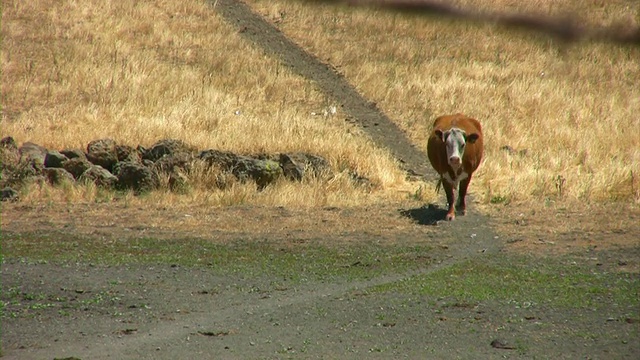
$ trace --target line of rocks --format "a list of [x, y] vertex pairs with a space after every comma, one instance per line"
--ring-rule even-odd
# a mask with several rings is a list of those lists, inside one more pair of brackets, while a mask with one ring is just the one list
[[[180, 191], [186, 188], [195, 169], [216, 170], [211, 173], [217, 178], [213, 182], [217, 188], [225, 188], [235, 181], [245, 182], [253, 180], [260, 190], [282, 177], [292, 181], [299, 181], [306, 177], [332, 177], [333, 173], [329, 162], [321, 156], [305, 153], [283, 153], [248, 156], [212, 149], [200, 151], [180, 140], [170, 139], [160, 140], [149, 148], [122, 145], [111, 139], [101, 139], [89, 142], [85, 151], [78, 149], [51, 150], [34, 143], [27, 142], [18, 147], [13, 137], [6, 137], [0, 140], [0, 185], [2, 201], [18, 199], [18, 190], [26, 184], [38, 181], [58, 185], [65, 183], [90, 182], [101, 187], [120, 190], [132, 190], [136, 195], [164, 186], [176, 191]], [[363, 184], [369, 181], [353, 173], [353, 178]]]

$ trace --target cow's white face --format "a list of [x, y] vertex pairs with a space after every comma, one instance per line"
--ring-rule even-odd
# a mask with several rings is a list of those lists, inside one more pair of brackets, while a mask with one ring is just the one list
[[462, 160], [467, 142], [473, 143], [480, 137], [475, 133], [468, 135], [462, 130], [455, 127], [445, 131], [436, 130], [436, 135], [440, 137], [443, 142], [445, 143], [448, 163], [456, 173], [462, 164]]

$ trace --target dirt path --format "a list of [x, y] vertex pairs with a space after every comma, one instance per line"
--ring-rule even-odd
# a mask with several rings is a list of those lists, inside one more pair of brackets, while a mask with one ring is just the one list
[[[485, 225], [463, 218], [469, 233], [452, 226], [427, 227], [418, 224], [397, 232], [375, 232], [381, 229], [374, 224], [368, 227], [375, 233], [361, 238], [351, 235], [341, 239], [338, 229], [322, 232], [321, 227], [304, 227], [310, 232], [318, 231], [326, 246], [349, 249], [346, 240], [361, 243], [356, 248], [364, 254], [386, 244], [396, 244], [393, 248], [414, 244], [427, 244], [433, 249], [415, 248], [406, 260], [419, 263], [414, 270], [393, 269], [362, 279], [343, 275], [300, 281], [290, 281], [272, 272], [233, 271], [222, 274], [213, 266], [183, 266], [170, 264], [104, 266], [83, 262], [45, 263], [16, 258], [4, 262], [2, 268], [3, 300], [6, 304], [2, 336], [5, 359], [78, 358], [82, 359], [269, 358], [397, 358], [537, 358], [633, 358], [639, 351], [637, 324], [639, 320], [630, 309], [612, 307], [603, 311], [547, 306], [543, 304], [497, 301], [466, 302], [443, 293], [438, 297], [389, 292], [375, 293], [374, 286], [399, 284], [416, 276], [433, 275], [465, 261], [492, 262], [502, 240], [483, 236]], [[300, 247], [319, 240], [274, 231], [255, 239], [284, 249], [291, 246], [311, 262], [323, 261]], [[620, 252], [589, 253], [591, 258], [598, 256], [589, 272], [602, 268], [613, 271], [622, 263], [637, 266], [640, 253], [624, 249]], [[42, 236], [53, 244], [74, 240], [48, 232], [43, 228]], [[368, 214], [343, 213], [344, 222], [365, 222]], [[387, 215], [390, 222], [397, 224], [412, 222], [401, 215]], [[112, 242], [101, 234], [90, 234], [84, 241]], [[153, 232], [129, 234], [130, 240], [146, 236], [155, 237]], [[376, 266], [371, 263], [346, 263], [340, 267]], [[172, 235], [161, 230], [161, 236], [181, 239], [179, 230]], [[120, 239], [122, 224], [114, 224], [115, 238]], [[491, 346], [495, 339], [505, 344], [506, 348]], [[311, 213], [314, 218], [322, 218], [321, 213]], [[296, 230], [286, 219], [284, 225]]]
[[[346, 346], [356, 353], [367, 353], [378, 341], [374, 339], [354, 339], [355, 344], [335, 346], [350, 338], [341, 334], [340, 328], [357, 326], [360, 318], [358, 301], [366, 308], [379, 301], [379, 297], [357, 296], [371, 287], [399, 281], [417, 275], [430, 273], [472, 257], [490, 255], [498, 250], [497, 241], [481, 221], [468, 216], [460, 221], [466, 230], [448, 225], [433, 228], [426, 235], [422, 225], [412, 225], [403, 231], [379, 232], [377, 236], [365, 236], [361, 239], [352, 234], [342, 241], [419, 244], [427, 239], [438, 248], [428, 254], [431, 262], [412, 271], [384, 274], [362, 280], [337, 278], [327, 282], [300, 283], [275, 286], [273, 277], [251, 276], [221, 276], [205, 269], [165, 265], [151, 266], [96, 266], [70, 263], [62, 265], [13, 260], [2, 264], [2, 282], [6, 289], [19, 289], [24, 300], [30, 294], [52, 308], [30, 309], [34, 316], [3, 319], [5, 329], [12, 329], [3, 334], [6, 358], [41, 359], [53, 355], [59, 358], [75, 356], [82, 359], [121, 358], [173, 358], [200, 357], [204, 354], [224, 354], [224, 358], [256, 358], [256, 354], [265, 354], [264, 358], [278, 358], [278, 353], [291, 354], [304, 348], [317, 356], [341, 356]], [[398, 227], [409, 224], [429, 209], [411, 209], [411, 214], [385, 209], [377, 215], [362, 213], [342, 213], [344, 224], [365, 226], [372, 217], [386, 217], [389, 223]], [[300, 232], [298, 237], [286, 237], [286, 231], [273, 229], [260, 240], [283, 245], [295, 243], [307, 236]], [[315, 317], [317, 311], [323, 312], [336, 301], [351, 318], [351, 324], [337, 324], [343, 315]], [[299, 228], [318, 234], [327, 243], [339, 238], [334, 230], [324, 231], [308, 224]], [[123, 224], [134, 225], [135, 217], [121, 223], [113, 223], [113, 219], [104, 219], [112, 224], [113, 238], [126, 237]], [[19, 230], [25, 226], [18, 219], [3, 226], [5, 231]], [[128, 234], [132, 238], [154, 236], [154, 232], [142, 230], [140, 234]], [[357, 338], [367, 335], [368, 326], [353, 335]], [[297, 228], [285, 220], [280, 224], [293, 231]], [[320, 211], [305, 214], [314, 218], [323, 218]], [[168, 236], [164, 229], [159, 229], [158, 236]], [[99, 225], [97, 218], [88, 218], [89, 222]], [[43, 224], [40, 230], [46, 235], [48, 226]], [[310, 321], [322, 321], [316, 326], [308, 326]], [[56, 224], [55, 228], [66, 228], [65, 224]], [[374, 233], [380, 228], [368, 225]], [[56, 305], [56, 299], [62, 299], [62, 306]], [[181, 237], [181, 232], [175, 232], [172, 237]], [[328, 339], [326, 331], [334, 332]], [[57, 241], [66, 241], [62, 236]], [[384, 301], [399, 301], [395, 298]], [[101, 236], [94, 233], [87, 236]]]
[[241, 1], [229, 0], [219, 0], [215, 2], [217, 10], [227, 22], [236, 27], [243, 37], [270, 55], [277, 58], [293, 72], [314, 82], [322, 92], [339, 104], [346, 113], [370, 135], [373, 141], [381, 147], [388, 148], [404, 165], [408, 171], [435, 180], [435, 175], [425, 161], [426, 155], [412, 144], [401, 130], [383, 113], [372, 102], [365, 98], [339, 73], [329, 64], [324, 63], [290, 40], [275, 27], [258, 14], [253, 13], [249, 7]]
[[[268, 279], [256, 277], [252, 279], [215, 276], [200, 269], [170, 267], [166, 266], [135, 268], [71, 265], [66, 268], [44, 264], [5, 264], [3, 271], [3, 283], [12, 283], [19, 279], [24, 285], [31, 279], [47, 279], [65, 289], [90, 289], [94, 293], [108, 292], [89, 283], [103, 284], [117, 282], [123, 286], [111, 287], [110, 291], [118, 294], [118, 302], [90, 311], [90, 316], [79, 315], [75, 318], [54, 322], [54, 332], [51, 328], [52, 319], [34, 319], [34, 324], [25, 327], [20, 342], [31, 345], [18, 353], [20, 358], [41, 359], [53, 354], [60, 358], [76, 356], [83, 359], [172, 358], [191, 358], [226, 350], [229, 357], [254, 358], [255, 353], [276, 354], [280, 351], [290, 352], [295, 348], [284, 344], [290, 341], [298, 350], [305, 339], [298, 339], [294, 332], [303, 329], [309, 333], [305, 336], [317, 345], [322, 343], [327, 325], [316, 327], [307, 327], [307, 321], [315, 318], [307, 311], [334, 301], [344, 302], [355, 293], [365, 292], [371, 287], [400, 281], [409, 277], [431, 273], [470, 256], [489, 254], [488, 249], [495, 249], [493, 239], [470, 238], [465, 244], [452, 244], [452, 251], [438, 258], [433, 265], [405, 273], [384, 275], [367, 280], [318, 283], [275, 289]], [[343, 350], [327, 348], [316, 354], [338, 356]], [[198, 289], [210, 289], [218, 288], [214, 295], [199, 295]], [[281, 324], [286, 328], [277, 335], [270, 329]], [[284, 343], [278, 344], [267, 341], [271, 337]], [[91, 340], [89, 344], [79, 339], [78, 335]], [[34, 331], [37, 323], [47, 326]], [[136, 296], [143, 305], [135, 306]], [[6, 279], [12, 273], [18, 275], [10, 280]], [[149, 283], [139, 279], [158, 279]], [[114, 313], [128, 314], [117, 318]], [[18, 325], [8, 320], [9, 327]], [[245, 288], [263, 290], [254, 292]], [[168, 295], [162, 291], [175, 291]], [[55, 284], [50, 291], [56, 292]], [[278, 356], [264, 356], [271, 359]], [[360, 348], [358, 352], [369, 350]]]

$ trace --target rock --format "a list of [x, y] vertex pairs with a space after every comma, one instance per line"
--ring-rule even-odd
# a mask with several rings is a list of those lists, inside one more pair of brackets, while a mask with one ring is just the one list
[[65, 155], [57, 151], [53, 150], [48, 150], [45, 156], [44, 163], [45, 168], [61, 168], [64, 162], [66, 162], [68, 159]]
[[247, 157], [242, 157], [240, 161], [233, 167], [232, 172], [236, 177], [242, 181], [246, 180], [250, 178], [254, 180], [258, 186], [259, 190], [274, 182], [284, 174], [279, 163], [271, 160], [263, 160]]
[[218, 166], [224, 171], [229, 171], [241, 181], [246, 181], [250, 179], [254, 180], [260, 189], [272, 183], [284, 174], [279, 163], [272, 160], [264, 159], [259, 159], [216, 150], [204, 150], [197, 157], [211, 166]]
[[34, 167], [29, 157], [22, 159], [18, 149], [15, 144], [5, 138], [5, 142], [3, 146], [0, 146], [0, 188], [9, 187], [14, 188], [18, 188], [24, 184], [30, 182], [39, 174], [42, 168]]
[[[13, 167], [17, 165], [20, 159], [20, 155], [17, 147], [14, 142], [9, 142], [4, 144], [0, 145], [0, 168], [2, 169], [9, 168]], [[10, 140], [13, 141], [13, 139], [9, 137]], [[6, 137], [1, 141], [5, 141]]]
[[104, 168], [98, 165], [92, 165], [85, 171], [81, 175], [78, 180], [82, 182], [86, 182], [89, 181], [95, 183], [97, 186], [109, 188], [115, 187], [118, 182], [118, 178], [112, 174]]
[[43, 170], [43, 174], [46, 178], [49, 183], [53, 185], [58, 185], [62, 184], [66, 182], [72, 183], [75, 181], [74, 177], [71, 173], [66, 170], [62, 168], [55, 168], [46, 168]]
[[117, 155], [113, 152], [93, 152], [86, 155], [88, 161], [95, 165], [100, 166], [112, 172], [114, 166], [118, 162]]
[[137, 151], [144, 160], [144, 156], [148, 151], [149, 150], [145, 147], [141, 145], [138, 145], [136, 148]]
[[330, 164], [326, 159], [320, 156], [306, 153], [299, 154], [304, 157], [306, 166], [307, 164], [307, 169], [311, 169], [316, 177], [329, 176], [333, 176]]
[[9, 136], [2, 138], [0, 141], [0, 147], [7, 149], [16, 149], [17, 151], [17, 145], [15, 141], [11, 136]]
[[[189, 176], [194, 169], [194, 162], [202, 160], [205, 170], [212, 165], [221, 171], [211, 171], [211, 183], [223, 189], [238, 181], [254, 181], [260, 189], [273, 183], [283, 176], [289, 179], [299, 181], [308, 176], [325, 176], [331, 173], [331, 168], [327, 160], [319, 156], [305, 153], [293, 153], [253, 156], [238, 155], [230, 152], [215, 150], [205, 150], [196, 155], [195, 149], [181, 140], [167, 139], [159, 141], [149, 148], [119, 145], [113, 140], [108, 138], [91, 141], [87, 146], [86, 153], [80, 149], [49, 150], [36, 144], [28, 142], [17, 148], [14, 138], [6, 137], [0, 140], [0, 187], [15, 187], [35, 178], [55, 185], [74, 180], [91, 181], [99, 186], [131, 189], [138, 193], [158, 188], [166, 175], [167, 184], [172, 191], [188, 191]], [[368, 184], [368, 180], [353, 174], [353, 180], [359, 183]]]
[[137, 162], [141, 162], [142, 159], [140, 153], [137, 149], [127, 145], [117, 145], [115, 150], [117, 159], [119, 161]]
[[171, 191], [181, 193], [185, 193], [188, 188], [188, 179], [185, 175], [180, 172], [171, 172], [169, 176], [168, 184]]
[[85, 158], [77, 157], [79, 158], [72, 158], [68, 160], [63, 164], [63, 168], [73, 175], [74, 179], [79, 179], [80, 176], [93, 165]]
[[86, 159], [86, 156], [82, 150], [78, 149], [65, 149], [60, 151], [60, 153], [64, 155], [69, 159], [77, 158], [81, 158]]
[[47, 150], [43, 147], [33, 143], [28, 142], [17, 148], [13, 147], [13, 142], [5, 137], [5, 146], [0, 147], [0, 186], [5, 187], [18, 188], [23, 185], [37, 180], [37, 178], [41, 173], [44, 166], [44, 161]]
[[139, 163], [131, 162], [120, 162], [116, 167], [116, 174], [118, 181], [118, 188], [123, 189], [130, 189], [137, 193], [153, 190], [159, 186], [159, 180], [157, 174], [149, 168]]
[[194, 155], [190, 153], [179, 152], [175, 153], [167, 154], [156, 161], [154, 165], [154, 169], [159, 172], [164, 173], [171, 173], [177, 171], [188, 171], [191, 169], [191, 165], [194, 160]]
[[41, 146], [31, 142], [27, 142], [22, 145], [18, 150], [20, 157], [20, 161], [28, 163], [32, 165], [35, 170], [41, 170], [44, 166], [44, 162], [46, 154], [48, 150]]
[[109, 138], [104, 138], [106, 139], [102, 139], [91, 141], [87, 146], [87, 154], [92, 153], [107, 152], [111, 152], [115, 153], [117, 144], [114, 140]]
[[489, 344], [493, 347], [499, 349], [510, 349], [508, 350], [516, 349], [516, 347], [509, 344], [507, 341], [499, 339], [495, 339]]
[[102, 139], [98, 140], [95, 140], [89, 143], [87, 147], [87, 158], [92, 164], [100, 166], [112, 172], [114, 165], [118, 162], [118, 158], [116, 150], [117, 145], [115, 141], [111, 139]]
[[15, 189], [8, 187], [6, 187], [1, 190], [0, 199], [2, 201], [17, 201], [18, 199], [18, 193]]
[[294, 180], [301, 181], [305, 173], [305, 164], [294, 160], [290, 155], [286, 154], [280, 154], [279, 159], [280, 166], [282, 167], [284, 176], [290, 180]]
[[284, 175], [291, 180], [301, 180], [305, 176], [311, 175], [318, 177], [330, 175], [331, 171], [331, 168], [327, 160], [319, 156], [305, 153], [295, 153], [291, 154], [280, 154], [278, 160], [283, 170]]
[[230, 171], [233, 167], [239, 160], [239, 156], [233, 153], [229, 152], [210, 149], [211, 150], [205, 150], [200, 152], [198, 156], [199, 159], [202, 160], [211, 166], [215, 165], [220, 167], [223, 171]]
[[181, 140], [173, 139], [165, 139], [159, 141], [153, 145], [150, 149], [142, 153], [142, 158], [147, 160], [156, 161], [166, 155], [171, 155], [181, 153], [192, 153], [196, 151], [195, 149], [189, 146]]

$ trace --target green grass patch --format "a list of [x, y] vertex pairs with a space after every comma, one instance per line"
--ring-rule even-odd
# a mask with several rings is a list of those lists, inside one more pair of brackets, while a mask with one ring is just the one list
[[605, 272], [591, 265], [580, 265], [580, 260], [573, 257], [546, 258], [496, 255], [465, 261], [429, 274], [414, 276], [401, 281], [377, 286], [372, 290], [382, 292], [399, 292], [443, 298], [453, 298], [463, 303], [490, 301], [506, 302], [525, 307], [539, 305], [600, 309], [611, 306], [636, 308], [640, 307], [640, 278], [639, 274]]
[[154, 239], [150, 238], [128, 239], [107, 239], [58, 233], [37, 233], [29, 234], [3, 233], [3, 250], [6, 258], [32, 262], [54, 262], [59, 263], [74, 262], [110, 265], [145, 264], [161, 264], [187, 266], [201, 266], [225, 274], [236, 274], [242, 276], [276, 276], [293, 281], [321, 280], [342, 277], [349, 279], [366, 279], [388, 273], [399, 273], [429, 265], [432, 258], [437, 256], [430, 246], [405, 246], [383, 247], [367, 244], [334, 246], [281, 244], [265, 241], [240, 240], [227, 244], [216, 243], [205, 239]]

